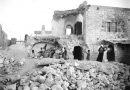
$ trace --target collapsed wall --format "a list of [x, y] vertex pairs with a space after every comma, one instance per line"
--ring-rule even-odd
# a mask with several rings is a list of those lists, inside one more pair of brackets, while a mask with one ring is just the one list
[[[130, 67], [126, 65], [119, 63], [115, 62], [107, 63], [103, 63], [95, 61], [76, 61], [72, 60], [64, 61], [62, 60], [58, 61], [54, 59], [51, 60], [53, 61], [48, 61], [46, 58], [46, 60], [36, 64], [37, 68], [34, 69], [28, 72], [23, 76], [21, 76], [20, 80], [17, 85], [18, 90], [21, 88], [23, 89], [21, 90], [31, 90], [29, 89], [36, 90], [125, 90], [125, 87], [129, 85], [130, 85]], [[47, 61], [50, 63], [45, 63], [45, 61]]]

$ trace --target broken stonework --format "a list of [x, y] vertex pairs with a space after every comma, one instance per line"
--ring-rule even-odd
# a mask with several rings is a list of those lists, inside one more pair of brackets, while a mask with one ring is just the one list
[[[30, 72], [29, 72], [23, 76], [21, 76], [20, 81], [21, 82], [19, 86], [20, 88], [21, 86], [25, 89], [23, 90], [75, 90], [73, 89], [78, 90], [125, 90], [125, 87], [130, 85], [130, 79], [129, 81], [130, 75], [130, 67], [126, 65], [120, 63], [114, 62], [110, 62], [104, 63], [93, 61], [77, 61], [71, 60], [67, 61], [64, 61], [64, 63], [59, 63], [57, 62], [52, 64], [51, 61], [49, 65], [45, 65], [45, 67], [43, 62], [39, 65], [42, 65], [43, 64], [43, 66], [38, 67]], [[76, 64], [78, 65], [75, 65]]]
[[[22, 90], [75, 90], [99, 90], [125, 90], [125, 87], [130, 85], [130, 67], [124, 64], [116, 62], [109, 62], [103, 63], [95, 61], [86, 61], [68, 60], [67, 61], [54, 59], [53, 60], [52, 62], [51, 59], [47, 59], [43, 61], [37, 61], [36, 68], [28, 72], [21, 76], [19, 76], [0, 78], [0, 84], [4, 85], [7, 89], [7, 86], [10, 86], [20, 88], [20, 89], [23, 88]], [[16, 83], [16, 86], [12, 86], [15, 85]]]
[[8, 58], [2, 55], [0, 59], [2, 62], [0, 64], [1, 73], [2, 75], [9, 74], [14, 74], [18, 73], [19, 70], [23, 67], [25, 63], [25, 59], [23, 58], [18, 60], [13, 58], [12, 57]]

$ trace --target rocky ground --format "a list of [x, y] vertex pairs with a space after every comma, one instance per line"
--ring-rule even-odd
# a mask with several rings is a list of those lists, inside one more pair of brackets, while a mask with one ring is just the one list
[[[95, 61], [81, 61], [69, 60], [67, 61], [55, 59], [42, 59], [44, 60], [37, 61], [33, 64], [35, 64], [35, 68], [33, 68], [26, 72], [20, 76], [18, 76], [18, 75], [11, 78], [4, 78], [1, 83], [5, 84], [7, 87], [5, 88], [13, 88], [9, 90], [126, 90], [125, 89], [125, 87], [129, 85], [130, 85], [130, 67], [120, 63], [114, 62], [103, 63]], [[12, 82], [12, 86], [10, 83], [8, 82]], [[18, 86], [17, 89], [16, 88], [16, 86]]]
[[[24, 55], [25, 49], [23, 49], [17, 48], [20, 51], [16, 52], [16, 48], [13, 46], [7, 54], [10, 53], [13, 55], [13, 49], [16, 54], [17, 53], [21, 53], [15, 55], [17, 56], [13, 57], [4, 58], [6, 57], [2, 55], [0, 55], [1, 59], [4, 61], [3, 67], [1, 64], [0, 71], [0, 90], [125, 90], [125, 87], [130, 85], [130, 66], [128, 66], [124, 64], [116, 62], [107, 62], [87, 61], [68, 60], [66, 61], [62, 59], [50, 59], [52, 58], [37, 59], [27, 58], [25, 53]], [[18, 56], [22, 54], [22, 57]], [[18, 58], [14, 58], [16, 57], [20, 57]]]
[[129, 72], [130, 68], [122, 64], [114, 62], [115, 63], [101, 63], [94, 61], [82, 61], [84, 62], [75, 61], [71, 60], [73, 61], [67, 61], [58, 63], [54, 63], [50, 65], [44, 64], [42, 63], [37, 65], [40, 67], [31, 72], [29, 72], [21, 79], [20, 84], [24, 89], [27, 88], [34, 90], [124, 90], [126, 85], [129, 85], [130, 83], [130, 79], [129, 81], [130, 76]]

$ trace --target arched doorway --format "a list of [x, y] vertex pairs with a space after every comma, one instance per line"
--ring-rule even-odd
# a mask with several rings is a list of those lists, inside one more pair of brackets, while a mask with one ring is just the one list
[[75, 26], [74, 34], [78, 35], [82, 35], [82, 22], [76, 22], [74, 28]]
[[75, 46], [73, 51], [74, 59], [82, 60], [83, 57], [82, 52], [82, 48], [79, 46]]

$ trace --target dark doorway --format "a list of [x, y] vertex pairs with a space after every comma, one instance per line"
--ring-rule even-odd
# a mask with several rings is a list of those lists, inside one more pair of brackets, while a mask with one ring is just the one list
[[78, 35], [82, 35], [82, 22], [76, 22], [75, 26], [73, 27], [75, 27], [74, 34]]
[[117, 53], [118, 51], [117, 57], [118, 61], [125, 64], [130, 65], [130, 44], [124, 44], [118, 43], [117, 46], [117, 51], [118, 49]]
[[108, 45], [107, 57], [108, 61], [115, 61], [115, 56], [114, 45], [110, 45], [112, 44]]
[[82, 48], [79, 46], [75, 46], [73, 51], [74, 59], [82, 60], [83, 56], [82, 58]]

